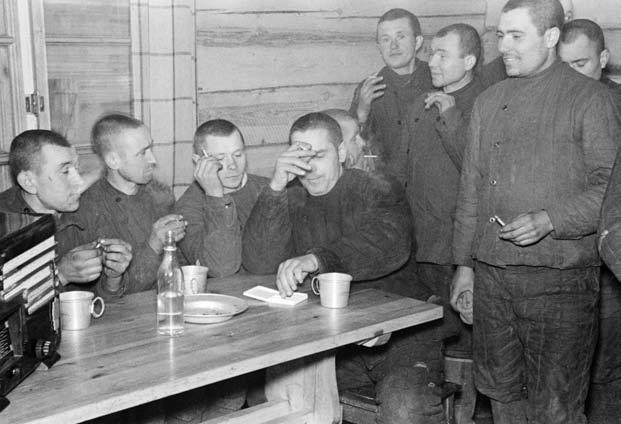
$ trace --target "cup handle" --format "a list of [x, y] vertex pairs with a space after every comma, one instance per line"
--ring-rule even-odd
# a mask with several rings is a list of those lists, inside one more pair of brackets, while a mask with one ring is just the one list
[[[105, 310], [105, 304], [104, 300], [100, 297], [95, 297], [92, 301], [90, 307], [90, 311], [91, 315], [95, 318], [98, 318], [102, 316]], [[100, 301], [100, 305], [101, 309], [97, 314], [95, 311], [95, 304]]]
[[314, 294], [316, 295], [320, 295], [319, 288], [319, 283], [315, 284], [319, 281], [318, 277], [313, 277], [311, 281], [311, 288]]

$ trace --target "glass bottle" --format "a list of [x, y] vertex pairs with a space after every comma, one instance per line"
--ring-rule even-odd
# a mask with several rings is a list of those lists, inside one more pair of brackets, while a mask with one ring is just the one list
[[167, 231], [162, 261], [157, 273], [157, 329], [159, 334], [171, 336], [181, 335], [184, 330], [184, 317], [183, 313], [184, 307], [183, 280], [182, 272], [177, 259], [176, 246], [172, 231]]

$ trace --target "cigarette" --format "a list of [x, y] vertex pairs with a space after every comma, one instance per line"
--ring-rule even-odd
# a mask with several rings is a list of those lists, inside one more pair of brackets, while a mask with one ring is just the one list
[[363, 158], [370, 158], [374, 159], [378, 157], [377, 155], [363, 155]]
[[209, 158], [210, 156], [203, 147], [202, 149], [201, 149], [205, 157]]
[[501, 226], [504, 227], [506, 225], [502, 219], [496, 215], [494, 215], [494, 218], [497, 223]]

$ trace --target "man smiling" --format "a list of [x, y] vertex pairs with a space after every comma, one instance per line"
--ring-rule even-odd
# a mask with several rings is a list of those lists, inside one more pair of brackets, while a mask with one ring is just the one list
[[499, 46], [509, 78], [489, 88], [477, 98], [471, 115], [470, 136], [465, 151], [455, 217], [453, 252], [458, 267], [453, 283], [451, 303], [459, 310], [458, 296], [469, 290], [474, 292], [473, 355], [476, 388], [492, 399], [493, 420], [498, 423], [585, 423], [584, 406], [596, 334], [599, 266], [595, 235], [601, 203], [609, 178], [620, 129], [612, 94], [604, 85], [580, 75], [557, 59], [556, 48], [563, 23], [563, 10], [558, 0], [510, 0], [502, 10], [498, 27]]

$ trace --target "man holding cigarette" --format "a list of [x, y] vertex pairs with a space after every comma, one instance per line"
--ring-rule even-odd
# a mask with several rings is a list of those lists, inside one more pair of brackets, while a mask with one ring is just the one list
[[98, 281], [94, 288], [98, 294], [110, 298], [155, 288], [157, 271], [167, 231], [172, 230], [177, 242], [185, 235], [185, 222], [181, 216], [171, 214], [174, 199], [170, 188], [152, 179], [156, 161], [152, 151], [153, 145], [148, 129], [141, 121], [129, 116], [112, 113], [101, 118], [94, 124], [91, 134], [93, 146], [105, 165], [105, 176], [83, 193], [80, 208], [71, 217], [79, 224], [71, 228], [77, 239], [87, 241], [100, 239], [106, 256], [111, 252], [110, 244], [121, 244], [125, 250], [117, 254], [133, 255], [133, 260], [124, 272], [118, 273], [116, 281]]
[[209, 267], [209, 276], [220, 277], [234, 274], [241, 269], [242, 231], [259, 194], [268, 184], [267, 178], [247, 173], [247, 158], [243, 136], [237, 127], [227, 120], [217, 119], [205, 122], [195, 131], [192, 159], [194, 163], [194, 181], [177, 202], [176, 209], [188, 222], [187, 234], [180, 246], [189, 263], [198, 261], [203, 265]]
[[395, 176], [402, 185], [406, 183], [408, 150], [410, 138], [407, 123], [407, 109], [409, 105], [432, 89], [429, 69], [426, 63], [416, 58], [416, 54], [422, 45], [423, 39], [419, 19], [409, 11], [402, 9], [391, 9], [380, 17], [377, 27], [376, 39], [381, 56], [386, 66], [378, 72], [362, 81], [356, 89], [350, 110], [360, 123], [363, 138], [372, 141], [380, 151], [379, 166], [381, 170]]
[[597, 329], [597, 306], [599, 294], [599, 261], [595, 235], [600, 207], [621, 132], [613, 95], [604, 85], [580, 75], [557, 59], [556, 48], [563, 23], [563, 9], [558, 0], [510, 0], [502, 10], [498, 27], [499, 47], [510, 78], [490, 87], [476, 100], [471, 117], [469, 140], [465, 152], [455, 218], [453, 253], [458, 267], [453, 283], [451, 303], [459, 309], [457, 300], [463, 292], [474, 291], [473, 347], [475, 383], [478, 390], [491, 398], [494, 421], [498, 423], [585, 423], [584, 407]]
[[27, 130], [15, 137], [11, 144], [9, 155], [9, 168], [16, 184], [0, 194], [0, 209], [7, 212], [31, 215], [52, 214], [56, 219], [56, 234], [59, 278], [62, 286], [75, 289], [98, 279], [103, 282], [114, 284], [118, 277], [127, 267], [131, 259], [131, 251], [127, 251], [125, 244], [119, 240], [106, 240], [106, 247], [111, 251], [107, 257], [102, 257], [102, 250], [96, 246], [96, 237], [82, 242], [74, 237], [73, 228], [76, 224], [71, 216], [80, 204], [80, 197], [85, 187], [84, 183], [78, 171], [78, 156], [75, 150], [62, 135], [46, 130]]

